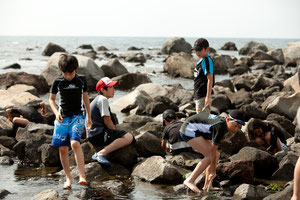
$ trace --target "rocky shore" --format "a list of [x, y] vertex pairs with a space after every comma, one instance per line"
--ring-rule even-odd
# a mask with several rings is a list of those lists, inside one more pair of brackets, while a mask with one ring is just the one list
[[[231, 56], [218, 54], [212, 49], [210, 54], [214, 63], [215, 74], [230, 74], [231, 79], [221, 81], [216, 83], [212, 100], [212, 113], [223, 115], [236, 108], [243, 110], [249, 120], [256, 118], [278, 122], [284, 131], [288, 145], [288, 149], [272, 155], [265, 148], [250, 140], [246, 128], [233, 135], [226, 134], [219, 147], [221, 157], [217, 167], [217, 176], [213, 184], [224, 189], [219, 192], [200, 194], [205, 199], [289, 199], [292, 194], [293, 171], [300, 152], [300, 131], [296, 121], [297, 110], [300, 105], [300, 91], [297, 68], [300, 63], [300, 42], [291, 44], [284, 49], [270, 49], [263, 44], [251, 41], [238, 51], [241, 58], [237, 59]], [[114, 55], [108, 52], [106, 47], [101, 46], [95, 51], [91, 45], [82, 45], [78, 48], [90, 49], [84, 56], [75, 54], [80, 64], [78, 73], [83, 74], [87, 77], [88, 86], [90, 91], [95, 91], [95, 84], [100, 78], [107, 76], [120, 82], [118, 90], [128, 91], [128, 94], [114, 101], [111, 105], [113, 111], [120, 111], [128, 115], [117, 127], [134, 134], [137, 140], [135, 144], [116, 151], [109, 156], [112, 166], [106, 169], [90, 158], [97, 150], [83, 137], [81, 143], [85, 158], [85, 168], [88, 182], [99, 181], [106, 184], [91, 184], [80, 192], [80, 199], [105, 198], [112, 198], [116, 195], [130, 193], [134, 185], [127, 184], [133, 177], [154, 184], [174, 185], [174, 193], [181, 194], [187, 192], [181, 183], [201, 159], [202, 155], [195, 153], [183, 153], [173, 156], [165, 153], [160, 145], [163, 130], [161, 113], [167, 109], [174, 109], [182, 119], [194, 114], [194, 104], [191, 91], [185, 89], [180, 85], [163, 85], [152, 83], [147, 74], [137, 73], [129, 73], [119, 60], [123, 60], [147, 66], [147, 59], [153, 59], [153, 55], [145, 55], [140, 52], [140, 48], [130, 47], [128, 54]], [[67, 50], [56, 44], [51, 43], [43, 50], [43, 55], [50, 56], [47, 64], [40, 75], [35, 75], [22, 72], [11, 72], [0, 75], [0, 165], [10, 165], [14, 162], [12, 158], [17, 158], [25, 165], [36, 167], [45, 166], [60, 166], [58, 149], [50, 146], [53, 130], [54, 115], [47, 105], [47, 124], [37, 124], [31, 123], [25, 128], [15, 128], [5, 114], [5, 109], [12, 106], [32, 104], [42, 100], [39, 96], [48, 92], [53, 81], [60, 73], [58, 66], [59, 55]], [[193, 68], [198, 60], [190, 53], [191, 45], [182, 38], [174, 38], [165, 43], [157, 54], [168, 55], [164, 63], [163, 71], [172, 77], [193, 78]], [[58, 192], [54, 190], [48, 190], [36, 195], [34, 199], [60, 199]], [[100, 67], [93, 61], [101, 54], [111, 58], [109, 62]], [[229, 42], [224, 45], [223, 50], [237, 50], [234, 43]], [[75, 179], [77, 173], [73, 154], [70, 150], [71, 163], [74, 167], [72, 173]], [[0, 198], [10, 194], [4, 188], [0, 188]], [[197, 182], [198, 187], [202, 188], [204, 180], [201, 176]], [[124, 181], [116, 180], [115, 176], [125, 176]], [[271, 185], [277, 185], [279, 190], [274, 189]], [[55, 174], [64, 177], [61, 171]]]

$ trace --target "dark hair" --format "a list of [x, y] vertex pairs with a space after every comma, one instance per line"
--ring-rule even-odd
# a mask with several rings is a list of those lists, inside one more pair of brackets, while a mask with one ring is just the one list
[[261, 120], [259, 119], [253, 119], [248, 125], [248, 132], [249, 138], [250, 140], [254, 140], [255, 139], [255, 135], [254, 135], [253, 131], [257, 129], [262, 128], [263, 132], [265, 133], [267, 128], [267, 124]]
[[170, 109], [164, 111], [162, 117], [163, 115], [163, 119], [169, 122], [173, 121], [171, 120], [176, 120], [177, 117], [175, 111]]
[[204, 48], [205, 49], [209, 47], [209, 43], [206, 39], [202, 38], [200, 38], [195, 41], [193, 49], [196, 51], [200, 51]]
[[60, 55], [60, 58], [58, 64], [59, 67], [62, 72], [69, 72], [71, 73], [78, 68], [79, 64], [78, 65], [78, 61], [76, 57], [72, 55], [63, 53], [63, 54]]
[[[102, 87], [103, 89], [107, 91], [108, 87], [106, 86]], [[99, 92], [102, 96], [103, 94], [101, 91], [101, 90], [100, 88]]]

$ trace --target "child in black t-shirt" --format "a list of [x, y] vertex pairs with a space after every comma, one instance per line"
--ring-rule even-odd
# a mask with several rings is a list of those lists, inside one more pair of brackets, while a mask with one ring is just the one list
[[[44, 102], [40, 102], [40, 103], [33, 105], [24, 106], [18, 107], [14, 107], [6, 109], [6, 113], [10, 121], [14, 122], [12, 123], [14, 124], [21, 127], [25, 127], [30, 122], [39, 123], [43, 123], [45, 119], [44, 118], [43, 116], [46, 114], [46, 110]], [[14, 114], [18, 115], [14, 117]]]

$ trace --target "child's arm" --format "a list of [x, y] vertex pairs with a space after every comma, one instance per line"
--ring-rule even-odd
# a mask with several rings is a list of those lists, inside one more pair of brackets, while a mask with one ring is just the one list
[[56, 106], [55, 102], [56, 96], [56, 94], [50, 93], [49, 100], [49, 104], [52, 110], [56, 117], [56, 120], [60, 122], [64, 121], [63, 120], [62, 116], [61, 115], [57, 109]]
[[107, 128], [112, 129], [110, 130], [115, 130], [115, 126], [112, 121], [110, 117], [111, 116], [103, 116], [104, 122]]
[[12, 114], [11, 115], [12, 108], [8, 108], [7, 110], [6, 108], [6, 113], [8, 117], [9, 120], [12, 121], [13, 121]]
[[209, 73], [207, 73], [207, 92], [205, 100], [204, 108], [207, 107], [209, 107], [211, 103], [211, 97], [213, 82], [213, 74]]
[[166, 144], [167, 144], [167, 139], [163, 139], [161, 145], [163, 149], [167, 152], [170, 152], [170, 148], [168, 148]]
[[83, 102], [85, 107], [86, 113], [87, 124], [87, 128], [88, 130], [92, 128], [91, 112], [90, 111], [90, 103], [88, 95], [88, 92], [83, 92]]

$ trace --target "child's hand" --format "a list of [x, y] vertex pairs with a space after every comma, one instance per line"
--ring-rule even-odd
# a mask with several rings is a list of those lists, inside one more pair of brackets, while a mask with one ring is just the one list
[[56, 116], [56, 120], [61, 123], [63, 120], [63, 119], [60, 113], [57, 113]]
[[91, 119], [87, 118], [87, 130], [90, 130], [92, 127], [92, 123]]

